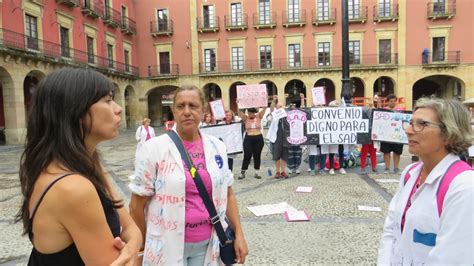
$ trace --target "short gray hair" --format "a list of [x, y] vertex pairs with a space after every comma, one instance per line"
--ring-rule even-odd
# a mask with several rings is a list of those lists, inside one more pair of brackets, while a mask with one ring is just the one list
[[449, 152], [458, 155], [464, 154], [472, 144], [474, 138], [470, 122], [471, 119], [468, 111], [458, 100], [450, 99], [428, 98], [421, 98], [416, 103], [414, 110], [415, 111], [422, 108], [428, 108], [434, 110], [439, 120], [443, 126], [442, 129], [443, 134], [447, 137], [448, 141], [446, 148]]

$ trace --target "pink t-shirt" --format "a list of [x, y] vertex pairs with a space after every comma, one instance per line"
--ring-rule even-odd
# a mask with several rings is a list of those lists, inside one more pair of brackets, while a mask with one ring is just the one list
[[[185, 163], [183, 162], [186, 177], [185, 192], [185, 196], [186, 200], [185, 205], [185, 243], [195, 243], [210, 239], [212, 231], [212, 223], [211, 225], [208, 212], [200, 196], [196, 186]], [[206, 164], [204, 150], [202, 140], [200, 139], [193, 142], [183, 141], [183, 144], [200, 176], [204, 184], [209, 195], [212, 200], [212, 184], [209, 173], [206, 168]]]

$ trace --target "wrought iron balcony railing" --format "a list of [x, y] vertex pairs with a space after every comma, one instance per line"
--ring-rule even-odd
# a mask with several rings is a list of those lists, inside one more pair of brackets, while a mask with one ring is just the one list
[[133, 35], [136, 34], [136, 22], [128, 17], [124, 16], [122, 16], [121, 25], [121, 31], [127, 34]]
[[72, 8], [80, 6], [80, 0], [56, 0], [57, 3], [66, 5], [67, 6], [70, 8]]
[[170, 19], [160, 19], [162, 20], [155, 21], [151, 21], [150, 24], [150, 32], [153, 37], [159, 36], [162, 35], [166, 35], [168, 36], [173, 34], [173, 21]]
[[349, 11], [349, 23], [364, 23], [367, 21], [368, 15], [368, 6], [360, 6], [356, 8], [355, 6], [352, 10], [353, 11]]
[[305, 25], [306, 23], [306, 10], [299, 10], [296, 12], [291, 12], [288, 10], [284, 11], [283, 11], [282, 15], [283, 21], [283, 26], [286, 27], [298, 26], [301, 27]]
[[[253, 72], [280, 71], [288, 71], [311, 70], [334, 68], [338, 68], [342, 67], [342, 56], [329, 56], [327, 57], [305, 57], [295, 60], [279, 59], [263, 61], [257, 60], [247, 60], [239, 62], [240, 63], [230, 61], [204, 62], [199, 63], [200, 74], [236, 73]], [[383, 56], [376, 54], [365, 54], [365, 55], [352, 58], [351, 67], [354, 68], [366, 67], [383, 68], [395, 68], [398, 64], [398, 53], [392, 53], [390, 54], [384, 54]]]
[[277, 22], [276, 19], [277, 17], [276, 12], [269, 12], [264, 14], [260, 13], [253, 13], [253, 26], [255, 29], [272, 28], [276, 27]]
[[431, 2], [427, 3], [427, 15], [428, 19], [450, 19], [455, 16], [456, 12], [456, 0], [446, 0], [448, 1]]
[[224, 16], [226, 30], [230, 31], [235, 30], [243, 30], [247, 29], [248, 25], [248, 18], [247, 14], [241, 14], [241, 16], [237, 16], [227, 15]]
[[121, 23], [121, 13], [118, 11], [106, 5], [104, 10], [105, 10], [103, 19], [105, 24], [106, 24], [112, 27], [118, 27]]
[[148, 77], [153, 78], [167, 77], [167, 78], [171, 77], [175, 77], [179, 76], [179, 65], [177, 64], [159, 64], [161, 65], [148, 66]]
[[373, 18], [374, 22], [390, 21], [394, 21], [398, 20], [398, 15], [399, 17], [398, 10], [398, 4], [390, 5], [389, 3], [387, 4], [383, 4], [375, 5], [373, 8]]
[[135, 76], [138, 76], [138, 68], [134, 66], [106, 58], [91, 54], [89, 54], [85, 51], [63, 46], [59, 44], [27, 36], [23, 34], [3, 29], [0, 29], [0, 46], [5, 48], [23, 52], [28, 55], [36, 57], [45, 60], [54, 60], [65, 64], [69, 64], [95, 67], [99, 70], [103, 70], [112, 71], [120, 73], [124, 73]]
[[81, 12], [87, 16], [94, 18], [98, 18], [104, 16], [104, 6], [100, 0], [83, 0], [81, 7]]
[[331, 9], [323, 10], [313, 9], [312, 12], [312, 23], [317, 26], [320, 25], [332, 25], [336, 23], [337, 15], [337, 11], [336, 7]]
[[439, 52], [435, 52], [431, 53], [423, 52], [422, 55], [421, 62], [422, 60], [422, 65], [427, 66], [451, 65], [456, 65], [461, 63], [461, 51], [441, 51]]
[[219, 31], [219, 16], [203, 16], [205, 17], [197, 18], [197, 29], [200, 33], [207, 32], [215, 32]]

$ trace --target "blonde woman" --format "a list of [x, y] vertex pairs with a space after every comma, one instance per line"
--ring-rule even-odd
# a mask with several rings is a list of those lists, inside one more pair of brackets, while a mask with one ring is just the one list
[[137, 158], [139, 151], [143, 144], [144, 143], [155, 136], [154, 128], [150, 126], [151, 119], [147, 118], [144, 118], [141, 126], [137, 128], [135, 136], [137, 143], [135, 158]]

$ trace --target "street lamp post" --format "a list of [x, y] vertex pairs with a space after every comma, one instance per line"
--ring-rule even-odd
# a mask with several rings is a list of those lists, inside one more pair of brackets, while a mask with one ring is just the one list
[[349, 34], [348, 11], [348, 0], [342, 0], [342, 87], [341, 96], [348, 105], [351, 101], [351, 89], [350, 85], [349, 62]]

